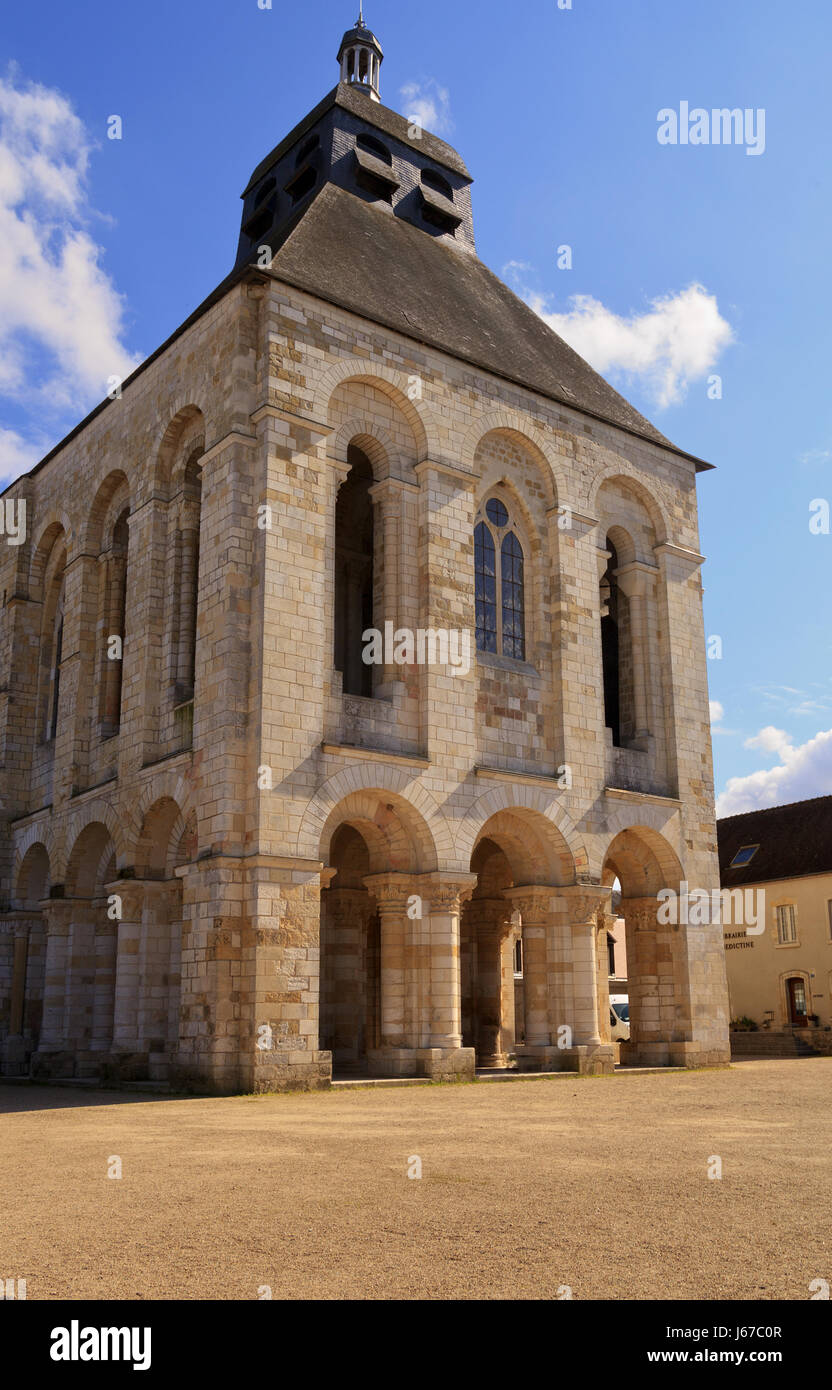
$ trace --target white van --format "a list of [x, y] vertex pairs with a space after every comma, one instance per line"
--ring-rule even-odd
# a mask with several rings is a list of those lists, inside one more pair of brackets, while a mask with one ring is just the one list
[[627, 996], [610, 996], [610, 1018], [611, 1038], [613, 1042], [619, 1042], [628, 1041], [630, 1036], [629, 1013], [629, 1001]]

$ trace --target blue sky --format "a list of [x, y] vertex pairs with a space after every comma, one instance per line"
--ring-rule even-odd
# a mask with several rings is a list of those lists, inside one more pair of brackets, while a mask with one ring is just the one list
[[[478, 251], [677, 444], [718, 466], [699, 486], [708, 634], [721, 637], [723, 658], [709, 662], [717, 778], [723, 813], [832, 792], [832, 536], [810, 532], [811, 501], [832, 498], [832, 309], [828, 266], [831, 204], [828, 103], [832, 10], [827, 0], [701, 0], [693, 7], [662, 0], [574, 0], [569, 10], [550, 0], [506, 6], [503, 0], [424, 0], [417, 6], [370, 0], [365, 15], [384, 45], [382, 100], [407, 114], [420, 107], [428, 125], [461, 150], [472, 172]], [[41, 0], [5, 8], [0, 75], [0, 479], [15, 476], [50, 447], [105, 393], [107, 380], [156, 348], [232, 267], [239, 225], [239, 195], [258, 160], [335, 84], [338, 40], [355, 19], [355, 0], [259, 8], [257, 0], [149, 0], [117, 7], [102, 0]], [[684, 102], [692, 107], [765, 110], [765, 153], [750, 156], [741, 145], [659, 145], [657, 115]], [[111, 115], [123, 119], [123, 139], [106, 138]], [[558, 269], [557, 247], [572, 248], [572, 269]], [[709, 399], [708, 380], [722, 377], [722, 399]]]

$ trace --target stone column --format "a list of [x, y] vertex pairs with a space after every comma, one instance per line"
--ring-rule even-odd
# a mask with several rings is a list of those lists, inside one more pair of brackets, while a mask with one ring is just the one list
[[405, 1045], [405, 955], [408, 931], [407, 903], [412, 894], [412, 884], [409, 876], [394, 874], [378, 874], [363, 879], [365, 886], [376, 901], [381, 921], [381, 1048], [399, 1049]]
[[[392, 623], [394, 634], [398, 627], [399, 617], [399, 600], [398, 565], [400, 546], [400, 498], [395, 480], [386, 479], [370, 488], [370, 495], [375, 509], [376, 533], [380, 528], [383, 541], [383, 559], [382, 570], [383, 592], [381, 614], [376, 615], [377, 626], [384, 633], [384, 623]], [[385, 663], [377, 674], [374, 684], [375, 693], [383, 698], [391, 695], [395, 684], [401, 681], [401, 669], [394, 663]]]
[[468, 874], [453, 875], [437, 873], [423, 876], [417, 881], [417, 889], [423, 901], [423, 918], [415, 923], [424, 963], [426, 989], [422, 1013], [421, 1044], [418, 1053], [419, 1073], [437, 1079], [449, 1079], [461, 1076], [473, 1077], [475, 1068], [475, 1050], [462, 1047], [461, 1017], [460, 938], [460, 915], [463, 902], [472, 895], [477, 883], [476, 875]]
[[224, 952], [231, 979], [218, 979], [217, 1017], [224, 1026], [221, 1057], [237, 1068], [242, 1088], [251, 1091], [328, 1088], [332, 1071], [332, 1053], [319, 1047], [321, 873], [325, 867], [319, 862], [260, 855], [228, 865], [244, 876], [243, 917], [240, 924], [239, 989], [235, 977], [235, 932], [229, 930]]
[[42, 1025], [38, 1049], [33, 1059], [33, 1075], [42, 1077], [57, 1076], [72, 1076], [74, 1072], [74, 1060], [68, 1049], [65, 1028], [66, 1006], [66, 981], [69, 952], [70, 930], [74, 906], [71, 901], [60, 899], [48, 899], [41, 904], [47, 930]]
[[117, 921], [109, 916], [107, 899], [100, 899], [93, 902], [94, 918], [94, 989], [92, 1022], [91, 1051], [109, 1055], [113, 1045], [114, 1012], [118, 926]]
[[615, 918], [602, 903], [598, 908], [596, 916], [597, 927], [596, 936], [596, 969], [599, 1029], [602, 1042], [606, 1045], [612, 1044], [610, 1020], [610, 996], [607, 939], [615, 924]]
[[178, 889], [176, 881], [144, 881], [138, 973], [138, 1052], [147, 1056], [150, 1079], [162, 1079], [167, 1073], [170, 991], [171, 943], [171, 912], [172, 900]]
[[[588, 803], [596, 798], [598, 786], [605, 785], [606, 744], [599, 600], [598, 519], [582, 514], [578, 509], [560, 507], [550, 514], [550, 547], [553, 553], [553, 613], [552, 648], [555, 689], [560, 694], [555, 703], [555, 748], [560, 751], [559, 761], [570, 767], [573, 779], [573, 794], [576, 804]], [[564, 526], [564, 508], [569, 525]]]
[[330, 887], [321, 903], [321, 990], [319, 1026], [322, 1044], [333, 1053], [336, 1066], [356, 1063], [364, 1047], [367, 1001], [366, 996], [367, 934], [372, 905], [367, 893], [362, 888], [340, 888]]
[[467, 919], [470, 923], [476, 945], [475, 1011], [477, 1066], [486, 1069], [504, 1069], [508, 1062], [503, 1046], [504, 1002], [502, 962], [503, 945], [511, 930], [511, 907], [501, 895], [495, 898], [476, 897], [471, 899], [467, 909]]
[[15, 912], [0, 917], [0, 1071], [7, 1076], [24, 1076], [28, 1069], [28, 1057], [31, 1049], [24, 1037], [25, 995], [30, 930], [41, 920], [39, 913]]
[[121, 1079], [135, 1079], [144, 1074], [143, 1060], [140, 1056], [139, 1029], [139, 954], [142, 930], [142, 915], [144, 899], [144, 883], [136, 880], [121, 880], [106, 885], [106, 893], [121, 900], [121, 913], [117, 919], [117, 942], [113, 1038], [113, 1060]]
[[93, 1074], [90, 1057], [93, 1029], [93, 1009], [96, 965], [95, 958], [95, 923], [92, 899], [72, 899], [67, 901], [72, 910], [66, 965], [64, 1032], [68, 1050], [74, 1054], [76, 1076], [88, 1076]]
[[611, 889], [599, 886], [579, 884], [573, 887], [558, 888], [558, 895], [565, 903], [572, 944], [572, 970], [573, 988], [572, 1011], [572, 1049], [562, 1049], [564, 1055], [570, 1055], [578, 1071], [593, 1073], [612, 1072], [614, 1065], [614, 1052], [611, 1045], [602, 1043], [600, 1028], [597, 973], [598, 969], [597, 939], [598, 925], [598, 909], [608, 903]]
[[639, 561], [616, 570], [615, 575], [620, 590], [628, 600], [629, 608], [633, 671], [634, 711], [634, 727], [633, 740], [646, 748], [646, 739], [655, 732], [651, 726], [650, 707], [651, 670], [650, 647], [650, 633], [647, 617], [647, 603], [654, 587], [658, 570]]
[[682, 978], [684, 943], [683, 928], [657, 922], [661, 905], [656, 897], [622, 900], [621, 911], [625, 918], [630, 1012], [630, 1042], [622, 1045], [622, 1060], [649, 1065], [696, 1062], [696, 1049], [692, 1046], [685, 996], [689, 990]]
[[522, 928], [525, 1013], [525, 1043], [518, 1051], [519, 1064], [524, 1070], [551, 1066], [552, 1031], [551, 1018], [552, 969], [555, 925], [552, 914], [553, 896], [559, 891], [550, 885], [505, 889], [504, 895], [513, 910], [520, 913]]

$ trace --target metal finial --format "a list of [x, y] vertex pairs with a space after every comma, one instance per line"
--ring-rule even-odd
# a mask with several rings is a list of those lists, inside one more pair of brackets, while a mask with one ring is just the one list
[[363, 0], [360, 0], [359, 14], [359, 18], [358, 23], [359, 27], [363, 27], [364, 23], [363, 18]]

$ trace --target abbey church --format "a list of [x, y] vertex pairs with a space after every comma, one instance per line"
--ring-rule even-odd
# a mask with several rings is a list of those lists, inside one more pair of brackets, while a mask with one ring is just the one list
[[[658, 893], [687, 884], [719, 888], [695, 478], [707, 465], [668, 442], [478, 259], [468, 167], [457, 151], [380, 102], [382, 47], [362, 19], [341, 41], [338, 85], [262, 160], [245, 189], [236, 264], [215, 291], [125, 383], [4, 496], [26, 509], [26, 540], [0, 550], [0, 1074], [155, 1084], [215, 1093], [322, 1088], [338, 1077], [468, 1079], [481, 1070], [608, 1072], [616, 1065], [716, 1066], [729, 1060], [722, 926], [663, 926]], [[610, 1037], [609, 952], [614, 885], [626, 936], [631, 1033], [618, 1052]]]

